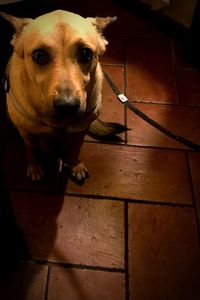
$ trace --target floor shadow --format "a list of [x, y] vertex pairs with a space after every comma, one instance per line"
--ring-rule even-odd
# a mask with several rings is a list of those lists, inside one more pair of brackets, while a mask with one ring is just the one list
[[[4, 299], [12, 299], [14, 298], [23, 300], [40, 298], [35, 295], [29, 297], [30, 289], [39, 293], [37, 286], [33, 289], [33, 285], [37, 281], [43, 282], [42, 290], [45, 291], [45, 280], [49, 257], [54, 246], [54, 254], [58, 262], [66, 262], [66, 257], [68, 253], [67, 246], [63, 254], [59, 249], [55, 249], [55, 245], [58, 229], [57, 219], [65, 201], [64, 196], [69, 178], [66, 171], [59, 176], [55, 174], [55, 162], [49, 164], [49, 158], [43, 154], [41, 158], [45, 161], [46, 171], [46, 176], [43, 182], [33, 184], [26, 179], [26, 166], [25, 151], [23, 142], [12, 128], [6, 138], [6, 144], [3, 165], [6, 182], [9, 189], [12, 205], [10, 208], [14, 208], [18, 223], [18, 232], [21, 233], [21, 228], [24, 232], [24, 236], [17, 235], [13, 243], [24, 245], [23, 249], [27, 250], [26, 245], [27, 243], [29, 255], [28, 259], [17, 265], [12, 263], [12, 259], [14, 246], [9, 244], [8, 247], [8, 257], [5, 261], [6, 267], [9, 262], [14, 266], [9, 272], [3, 273], [3, 277], [0, 295], [6, 295]], [[23, 7], [24, 3], [3, 8], [0, 10], [19, 16], [33, 17], [53, 8], [56, 8], [55, 5], [50, 8], [43, 6], [46, 1], [41, 0], [39, 11], [33, 6], [33, 1], [23, 1], [27, 5]], [[0, 47], [0, 51], [3, 51], [1, 69], [1, 75], [3, 76], [4, 69], [11, 50], [9, 43], [10, 38], [12, 34], [12, 30], [4, 20], [0, 21], [1, 30], [4, 34], [1, 40], [1, 45], [6, 45], [6, 47]], [[72, 267], [69, 271], [70, 282], [77, 291], [78, 299], [86, 300], [87, 296]], [[25, 258], [24, 253], [18, 245], [17, 248], [21, 254], [17, 254], [17, 261]], [[36, 232], [41, 229], [39, 239], [36, 242]], [[6, 230], [4, 233], [6, 238], [13, 234]], [[68, 6], [62, 8], [72, 10]], [[63, 1], [56, 1], [57, 5]], [[113, 141], [119, 142], [121, 138]], [[36, 7], [39, 1], [35, 1]], [[107, 168], [103, 166], [104, 172]], [[26, 228], [22, 226], [26, 223]], [[2, 224], [2, 228], [7, 227]], [[117, 158], [115, 163], [118, 164]], [[53, 1], [48, 1], [52, 4]], [[39, 256], [36, 255], [39, 251]], [[14, 288], [9, 288], [14, 285]]]

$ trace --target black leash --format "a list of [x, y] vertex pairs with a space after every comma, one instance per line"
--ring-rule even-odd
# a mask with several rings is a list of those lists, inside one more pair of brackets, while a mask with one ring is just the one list
[[134, 104], [130, 102], [128, 98], [123, 94], [122, 94], [118, 88], [111, 79], [105, 71], [103, 71], [104, 75], [105, 78], [111, 88], [117, 97], [118, 100], [128, 108], [145, 121], [169, 137], [177, 141], [178, 142], [183, 144], [196, 151], [200, 151], [200, 145], [193, 142], [183, 137], [172, 132], [158, 123], [152, 119], [150, 117], [134, 106]]
[[[149, 124], [164, 134], [178, 142], [196, 151], [200, 151], [200, 145], [189, 140], [181, 136], [174, 133], [168, 129], [158, 123], [140, 110], [134, 106], [134, 104], [130, 102], [128, 98], [122, 93], [121, 92], [111, 79], [108, 74], [104, 71], [103, 72], [104, 76], [109, 85], [117, 97], [118, 100], [137, 115]], [[2, 82], [4, 87], [5, 91], [8, 92], [10, 87], [6, 77], [4, 77]]]

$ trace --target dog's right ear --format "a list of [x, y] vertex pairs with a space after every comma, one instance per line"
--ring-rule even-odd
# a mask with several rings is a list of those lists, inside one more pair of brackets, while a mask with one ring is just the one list
[[14, 48], [18, 55], [23, 56], [23, 47], [22, 43], [20, 43], [19, 37], [21, 34], [23, 30], [32, 20], [31, 18], [20, 18], [7, 14], [3, 12], [0, 12], [0, 16], [2, 17], [10, 23], [13, 27], [15, 31], [15, 32], [11, 41], [11, 44]]
[[16, 33], [19, 34], [21, 33], [24, 27], [25, 26], [33, 19], [27, 18], [20, 18], [7, 14], [3, 12], [0, 12], [0, 16], [7, 20], [14, 28]]

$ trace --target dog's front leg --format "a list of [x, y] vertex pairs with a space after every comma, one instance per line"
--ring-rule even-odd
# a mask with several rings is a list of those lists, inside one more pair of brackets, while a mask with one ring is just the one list
[[39, 163], [37, 158], [38, 144], [37, 136], [34, 136], [36, 135], [30, 133], [23, 129], [19, 129], [19, 132], [23, 139], [25, 144], [27, 157], [28, 164], [27, 171], [27, 177], [31, 179], [33, 181], [40, 181], [42, 178], [44, 174], [41, 166]]
[[76, 133], [72, 133], [68, 135], [67, 150], [67, 155], [70, 171], [72, 178], [79, 182], [84, 181], [88, 175], [88, 171], [84, 164], [81, 162], [79, 158], [81, 147], [83, 144], [84, 139], [86, 132], [80, 132]]

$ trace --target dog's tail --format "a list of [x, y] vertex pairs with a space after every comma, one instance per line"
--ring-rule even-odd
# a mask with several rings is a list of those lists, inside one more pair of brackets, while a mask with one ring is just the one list
[[121, 124], [113, 122], [106, 122], [99, 120], [101, 119], [97, 119], [91, 123], [89, 130], [88, 135], [95, 138], [95, 139], [102, 140], [117, 140], [115, 139], [121, 140], [121, 138], [116, 136], [116, 134], [119, 134], [128, 130], [129, 129], [125, 126]]

